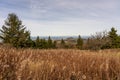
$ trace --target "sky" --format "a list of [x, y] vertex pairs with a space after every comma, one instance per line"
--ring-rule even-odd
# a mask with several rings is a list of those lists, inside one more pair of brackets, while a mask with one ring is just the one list
[[115, 27], [118, 31], [118, 34], [120, 34], [120, 0], [0, 0], [0, 29], [4, 23], [4, 20], [6, 20], [9, 13], [15, 13], [23, 23], [27, 29], [28, 30], [31, 32], [31, 36], [78, 36], [76, 35], [88, 36], [95, 33], [96, 32], [100, 32], [105, 31], [103, 30], [109, 31], [111, 27]]

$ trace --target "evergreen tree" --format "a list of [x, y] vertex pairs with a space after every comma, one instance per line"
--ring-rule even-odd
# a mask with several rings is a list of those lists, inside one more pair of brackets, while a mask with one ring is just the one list
[[76, 45], [78, 49], [82, 49], [83, 44], [83, 40], [79, 34], [77, 41], [77, 44]]
[[40, 42], [40, 49], [47, 49], [47, 43], [45, 39], [41, 39]]
[[39, 46], [40, 49], [43, 49], [44, 48], [43, 39], [40, 39]]
[[38, 35], [35, 41], [35, 47], [38, 48], [40, 47], [40, 40]]
[[109, 33], [109, 37], [111, 42], [110, 47], [113, 48], [119, 48], [120, 46], [120, 38], [118, 34], [117, 33], [117, 29], [116, 31], [114, 27], [112, 27], [110, 32]]
[[62, 38], [61, 41], [61, 48], [65, 48], [65, 42]]
[[65, 45], [65, 41], [62, 39], [61, 40], [61, 44], [64, 45]]
[[47, 46], [48, 48], [52, 48], [53, 46], [52, 40], [50, 36], [48, 38]]
[[47, 41], [44, 39], [42, 39], [42, 45], [43, 49], [47, 49]]
[[55, 40], [53, 43], [53, 48], [57, 48], [56, 47], [57, 42]]
[[34, 48], [35, 46], [35, 42], [31, 39], [30, 35], [26, 43], [26, 47]]
[[5, 23], [2, 27], [2, 29], [0, 29], [1, 33], [0, 38], [2, 39], [3, 43], [7, 43], [13, 45], [15, 47], [25, 47], [25, 45], [30, 35], [30, 32], [25, 29], [27, 28], [22, 25], [22, 21], [20, 20], [19, 19], [17, 15], [13, 13], [10, 13], [5, 21]]

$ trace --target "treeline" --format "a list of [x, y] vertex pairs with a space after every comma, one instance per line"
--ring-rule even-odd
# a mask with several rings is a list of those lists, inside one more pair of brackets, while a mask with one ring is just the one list
[[100, 49], [109, 49], [120, 48], [120, 35], [117, 34], [117, 31], [113, 26], [110, 31], [106, 32], [106, 31], [101, 32], [97, 32], [97, 33], [93, 35], [89, 38], [87, 40], [83, 47], [85, 49], [99, 50]]
[[26, 30], [26, 27], [23, 25], [21, 20], [19, 20], [18, 16], [16, 14], [12, 13], [10, 13], [5, 21], [4, 25], [3, 25], [1, 30], [0, 28], [1, 35], [0, 33], [0, 37], [2, 40], [3, 44], [8, 44], [14, 47], [19, 48], [33, 48], [46, 49], [63, 48], [71, 48], [86, 49], [90, 49], [95, 50], [102, 49], [119, 48], [120, 48], [120, 35], [117, 34], [117, 31], [113, 26], [109, 32], [103, 31], [105, 32], [100, 32], [93, 35], [87, 39], [82, 39], [80, 35], [79, 34], [78, 38], [73, 40], [72, 42], [68, 40], [61, 39], [60, 41], [54, 40], [52, 40], [50, 36], [49, 36], [47, 40], [45, 39], [40, 39], [39, 36], [35, 39], [37, 40], [32, 40], [30, 35], [30, 31]]

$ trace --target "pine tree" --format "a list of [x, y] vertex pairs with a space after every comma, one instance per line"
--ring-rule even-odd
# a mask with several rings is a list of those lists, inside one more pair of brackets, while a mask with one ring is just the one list
[[83, 40], [79, 34], [77, 41], [77, 44], [76, 45], [78, 49], [82, 49], [83, 44]]
[[57, 42], [55, 40], [53, 43], [53, 48], [58, 48], [56, 46]]
[[31, 39], [30, 35], [26, 43], [26, 47], [33, 48], [35, 47], [35, 42]]
[[42, 39], [42, 47], [43, 49], [47, 49], [47, 41], [44, 39]]
[[52, 40], [50, 36], [48, 38], [47, 46], [48, 48], [52, 48], [53, 46]]
[[120, 48], [120, 38], [118, 34], [117, 33], [117, 29], [116, 31], [114, 27], [112, 27], [110, 32], [109, 33], [109, 37], [111, 42], [110, 47], [113, 48]]
[[38, 48], [40, 47], [40, 39], [38, 35], [35, 41], [35, 47]]
[[26, 30], [26, 26], [25, 28], [23, 24], [22, 26], [22, 21], [20, 20], [19, 19], [17, 15], [13, 13], [10, 13], [5, 21], [5, 23], [2, 27], [2, 29], [0, 29], [1, 33], [0, 38], [2, 39], [3, 43], [7, 43], [13, 45], [15, 47], [25, 47], [26, 42], [30, 35], [30, 32]]
[[65, 42], [62, 38], [61, 41], [61, 45], [65, 45]]
[[61, 48], [65, 48], [65, 42], [62, 38], [61, 41]]

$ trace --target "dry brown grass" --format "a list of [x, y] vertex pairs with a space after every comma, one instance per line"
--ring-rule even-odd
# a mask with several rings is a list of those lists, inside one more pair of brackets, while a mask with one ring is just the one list
[[120, 50], [113, 50], [95, 51], [89, 51], [71, 50], [73, 49], [68, 50], [64, 50], [60, 49], [56, 50], [43, 50], [25, 49], [21, 49], [17, 50], [12, 48], [4, 48], [0, 47], [0, 80], [120, 80]]

